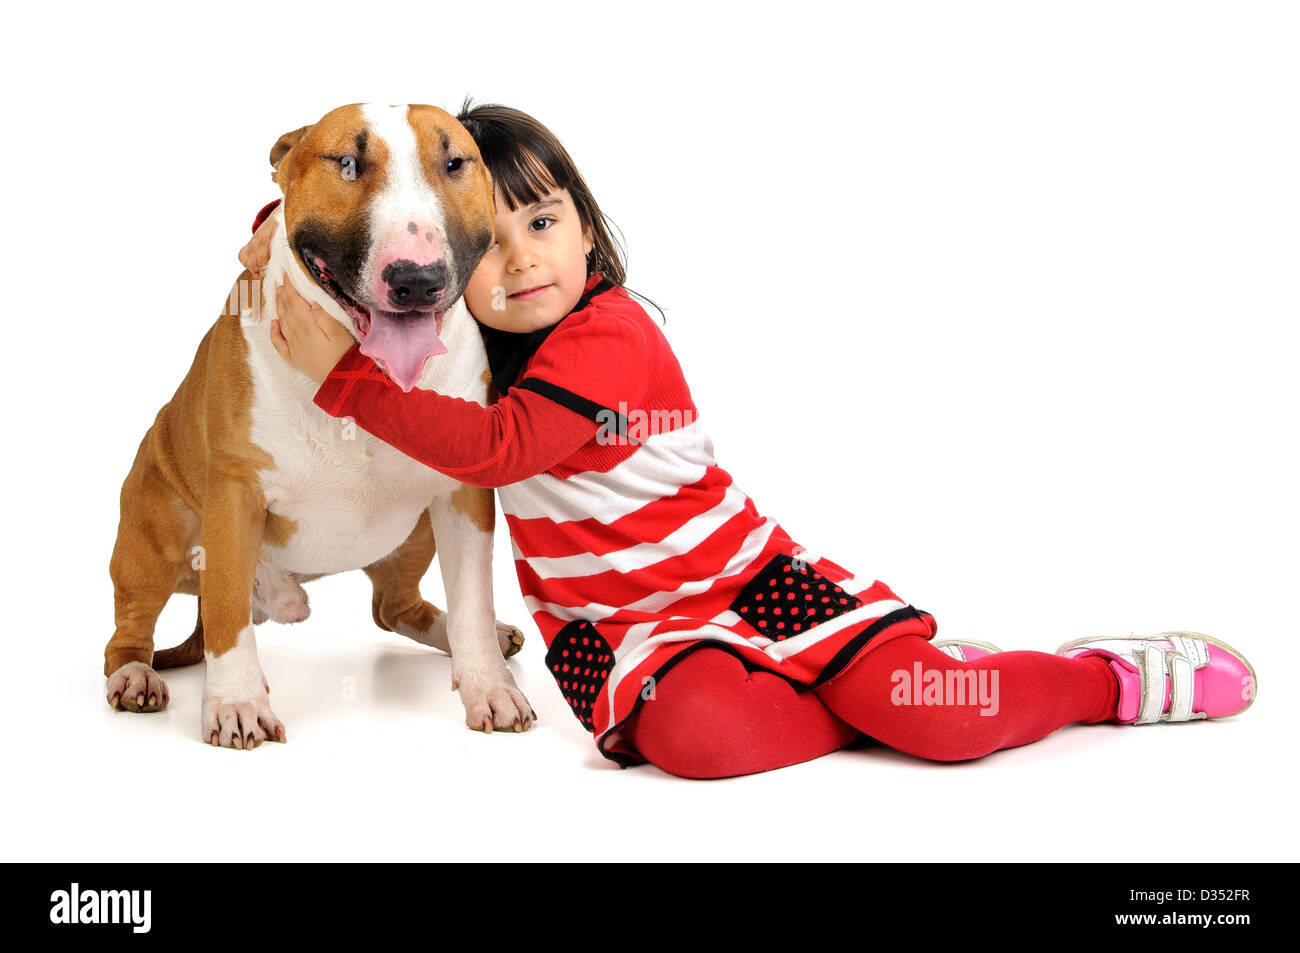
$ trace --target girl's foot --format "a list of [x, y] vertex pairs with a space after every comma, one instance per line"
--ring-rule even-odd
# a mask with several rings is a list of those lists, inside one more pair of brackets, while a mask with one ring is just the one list
[[1256, 689], [1255, 671], [1241, 654], [1224, 643], [1198, 632], [1169, 632], [1145, 637], [1081, 639], [1065, 644], [1055, 654], [1071, 657], [1098, 655], [1109, 659], [1120, 685], [1117, 721], [1124, 724], [1151, 724], [1161, 722], [1178, 722], [1232, 716], [1245, 710], [1254, 700]]
[[989, 643], [971, 640], [944, 640], [931, 643], [933, 647], [943, 652], [958, 661], [973, 662], [988, 655], [1000, 653], [1001, 649]]

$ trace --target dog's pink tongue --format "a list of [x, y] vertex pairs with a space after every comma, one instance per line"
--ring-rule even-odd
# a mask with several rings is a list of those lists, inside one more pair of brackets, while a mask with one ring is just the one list
[[433, 311], [397, 313], [373, 310], [371, 325], [359, 348], [362, 354], [382, 362], [390, 378], [405, 392], [409, 392], [418, 382], [425, 362], [429, 357], [448, 352], [437, 333], [436, 320]]

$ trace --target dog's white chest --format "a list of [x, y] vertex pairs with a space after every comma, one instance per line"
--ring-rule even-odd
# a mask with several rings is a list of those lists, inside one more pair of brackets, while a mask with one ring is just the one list
[[[254, 386], [251, 435], [253, 442], [273, 456], [275, 467], [261, 472], [268, 512], [292, 521], [296, 528], [284, 546], [263, 542], [264, 551], [280, 568], [303, 574], [325, 574], [360, 568], [385, 557], [406, 540], [422, 512], [438, 495], [454, 492], [462, 483], [410, 458], [361, 429], [351, 420], [330, 417], [311, 402], [317, 385], [293, 371], [273, 349], [261, 330], [246, 328]], [[480, 393], [456, 395], [483, 401]]]
[[321, 415], [305, 414], [297, 427], [283, 416], [261, 430], [254, 426], [254, 440], [275, 457], [276, 469], [262, 474], [269, 512], [292, 520], [297, 530], [283, 547], [264, 546], [280, 567], [300, 573], [330, 573], [363, 567], [390, 553], [406, 539], [422, 512], [438, 494], [453, 491], [459, 483], [406, 457], [353, 425]]

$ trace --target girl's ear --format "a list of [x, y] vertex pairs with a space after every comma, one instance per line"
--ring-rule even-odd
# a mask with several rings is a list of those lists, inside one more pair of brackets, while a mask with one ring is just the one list
[[583, 233], [584, 255], [588, 255], [594, 250], [594, 240], [592, 230], [588, 227], [584, 227]]

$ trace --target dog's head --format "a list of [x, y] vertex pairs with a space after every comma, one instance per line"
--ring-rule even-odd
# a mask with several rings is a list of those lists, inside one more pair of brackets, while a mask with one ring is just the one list
[[407, 392], [416, 385], [427, 357], [447, 351], [440, 339], [443, 315], [459, 300], [476, 265], [493, 240], [494, 205], [491, 181], [472, 137], [451, 114], [430, 105], [355, 105], [334, 109], [315, 124], [281, 136], [270, 153], [274, 181], [282, 188], [286, 238], [293, 253], [307, 272], [346, 312], [363, 353], [382, 363], [390, 377]]

